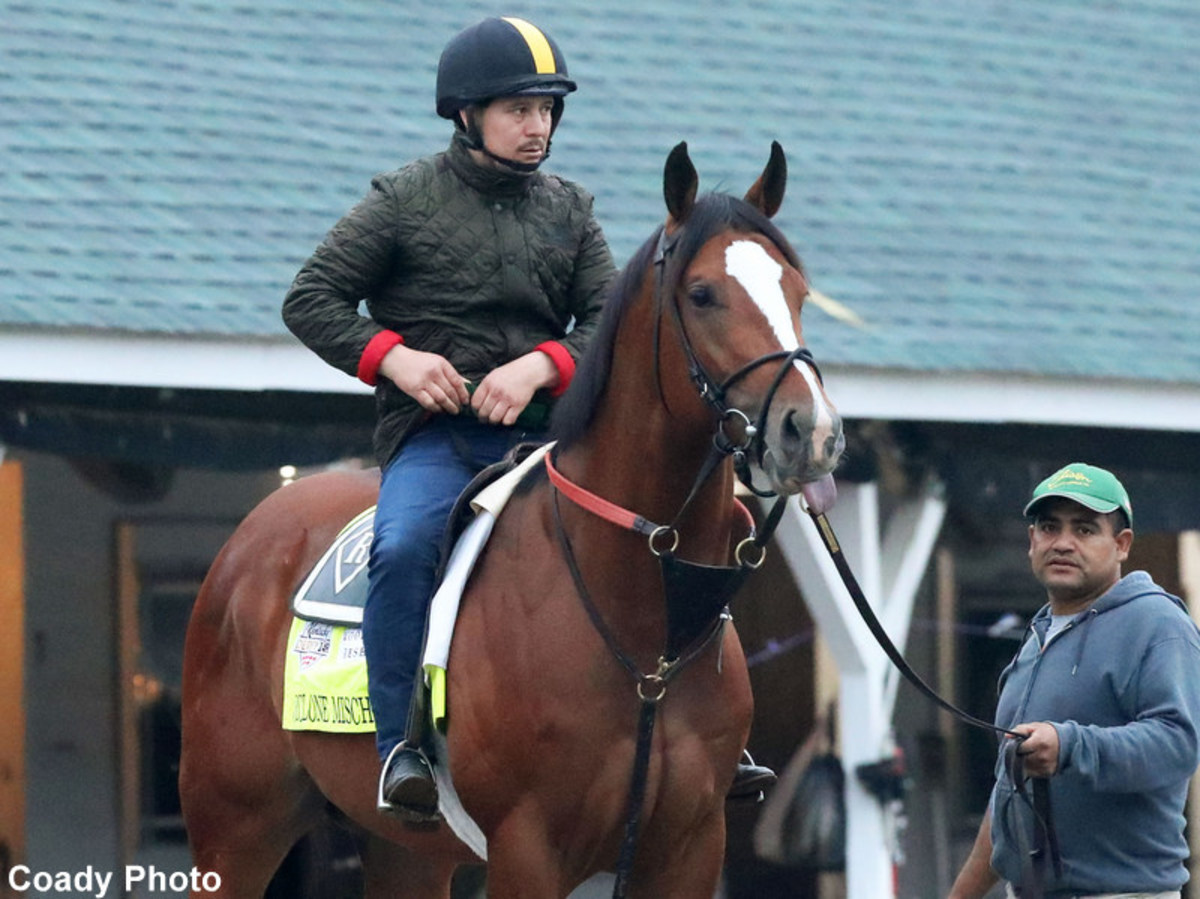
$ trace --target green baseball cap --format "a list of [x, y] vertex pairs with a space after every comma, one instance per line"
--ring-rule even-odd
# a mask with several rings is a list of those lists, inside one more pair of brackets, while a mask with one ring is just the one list
[[1124, 511], [1131, 528], [1133, 523], [1132, 505], [1126, 490], [1119, 480], [1110, 471], [1083, 463], [1071, 463], [1044, 480], [1034, 488], [1031, 499], [1024, 509], [1024, 515], [1030, 515], [1034, 507], [1043, 500], [1052, 497], [1061, 497], [1072, 500], [1096, 512], [1107, 513], [1120, 509]]

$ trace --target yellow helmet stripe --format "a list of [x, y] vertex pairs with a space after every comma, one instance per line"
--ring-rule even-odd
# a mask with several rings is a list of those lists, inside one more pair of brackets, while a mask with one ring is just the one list
[[540, 74], [553, 74], [557, 71], [555, 66], [554, 55], [549, 42], [541, 30], [528, 21], [514, 17], [503, 17], [504, 20], [518, 30], [528, 46], [533, 58], [536, 72]]

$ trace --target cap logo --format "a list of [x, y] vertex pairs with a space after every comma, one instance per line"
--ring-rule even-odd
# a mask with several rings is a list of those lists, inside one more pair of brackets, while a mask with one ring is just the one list
[[503, 20], [514, 27], [526, 42], [532, 56], [537, 74], [557, 74], [553, 51], [544, 33], [534, 25], [526, 20], [514, 17], [503, 17]]
[[1091, 486], [1092, 480], [1083, 473], [1074, 471], [1069, 469], [1063, 469], [1046, 485], [1046, 489], [1054, 489], [1066, 483], [1082, 486]]

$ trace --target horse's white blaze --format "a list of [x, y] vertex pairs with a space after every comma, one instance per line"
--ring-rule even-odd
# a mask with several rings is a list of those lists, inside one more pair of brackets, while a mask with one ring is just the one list
[[[728, 246], [725, 252], [727, 273], [739, 282], [767, 320], [782, 349], [790, 352], [799, 346], [782, 286], [783, 267], [773, 259], [759, 243], [747, 240], [736, 240]], [[812, 368], [799, 360], [792, 363], [806, 380], [813, 400], [814, 426], [814, 455], [820, 458], [826, 438], [833, 434], [834, 422], [820, 384]]]

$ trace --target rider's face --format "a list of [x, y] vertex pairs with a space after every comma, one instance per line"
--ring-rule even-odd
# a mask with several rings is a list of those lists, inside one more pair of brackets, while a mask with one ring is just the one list
[[483, 108], [476, 118], [485, 145], [490, 152], [502, 158], [529, 164], [539, 164], [545, 155], [551, 134], [554, 98], [547, 96], [514, 96], [498, 98]]

